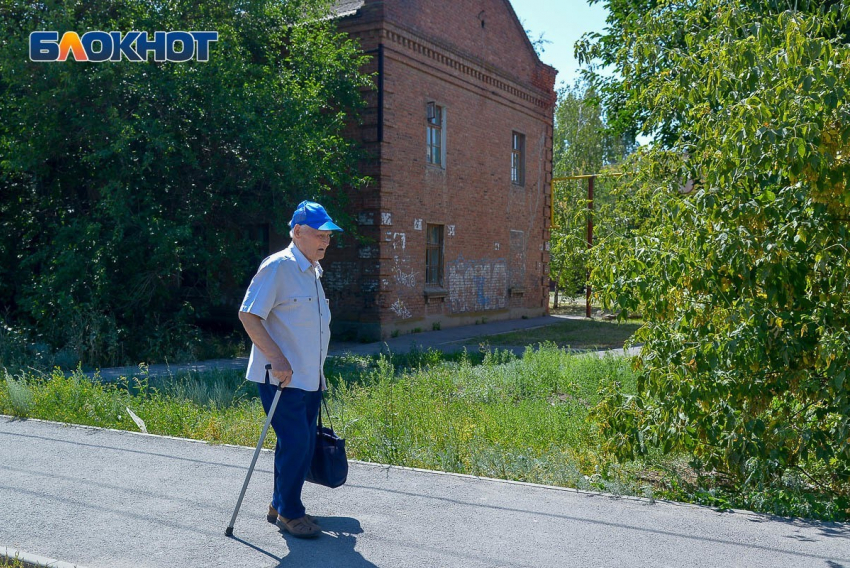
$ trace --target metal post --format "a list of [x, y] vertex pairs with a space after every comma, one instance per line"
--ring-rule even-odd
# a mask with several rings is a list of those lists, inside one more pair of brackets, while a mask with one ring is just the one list
[[[588, 196], [587, 229], [587, 237], [588, 251], [593, 247], [593, 210], [594, 188], [594, 181], [596, 176], [590, 176], [588, 179]], [[588, 264], [586, 288], [586, 317], [591, 319], [591, 297], [590, 274], [590, 269]]]

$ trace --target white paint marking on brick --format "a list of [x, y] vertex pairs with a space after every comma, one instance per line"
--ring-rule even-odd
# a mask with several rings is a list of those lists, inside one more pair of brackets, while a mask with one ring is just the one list
[[455, 225], [448, 225], [448, 236], [455, 236]]
[[408, 273], [405, 273], [400, 266], [396, 266], [393, 270], [394, 274], [394, 278], [397, 283], [404, 286], [411, 288], [416, 287], [416, 274], [414, 270]]
[[422, 229], [422, 219], [415, 219], [414, 222], [414, 230], [421, 231]]
[[392, 225], [392, 213], [388, 212], [382, 212], [381, 215], [382, 225]]
[[500, 245], [497, 241], [494, 245], [494, 249], [497, 251], [500, 250]]
[[401, 299], [397, 299], [395, 303], [390, 306], [390, 310], [394, 312], [398, 318], [405, 319], [412, 317], [410, 310], [404, 304]]
[[406, 233], [393, 233], [392, 239], [393, 243], [393, 248], [396, 249], [400, 247], [404, 251], [406, 247]]

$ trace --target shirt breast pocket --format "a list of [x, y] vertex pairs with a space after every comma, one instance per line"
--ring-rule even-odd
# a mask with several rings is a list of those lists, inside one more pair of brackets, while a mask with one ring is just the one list
[[318, 297], [307, 295], [302, 296], [294, 296], [283, 299], [277, 307], [280, 311], [281, 315], [281, 319], [289, 325], [296, 326], [306, 326], [313, 325], [318, 318], [319, 312]]

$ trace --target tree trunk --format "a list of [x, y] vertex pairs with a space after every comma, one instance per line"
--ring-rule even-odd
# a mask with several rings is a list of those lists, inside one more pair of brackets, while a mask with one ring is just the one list
[[554, 304], [553, 309], [557, 309], [559, 305], [559, 296], [560, 286], [559, 284], [561, 280], [563, 273], [564, 269], [562, 268], [558, 273], [557, 277], [555, 281], [556, 285], [555, 290]]

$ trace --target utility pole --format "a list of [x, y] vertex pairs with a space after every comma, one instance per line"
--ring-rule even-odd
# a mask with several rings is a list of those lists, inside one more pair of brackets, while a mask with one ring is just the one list
[[[588, 177], [587, 227], [587, 241], [588, 251], [592, 250], [593, 242], [593, 210], [594, 188], [595, 175]], [[591, 296], [590, 273], [590, 268], [588, 264], [586, 283], [586, 317], [591, 319]]]
[[[621, 177], [623, 174], [619, 172], [603, 172], [605, 173], [577, 175], [561, 177], [556, 177], [552, 179], [553, 185], [557, 182], [586, 179], [588, 180], [587, 217], [587, 246], [589, 251], [593, 245], [593, 233], [594, 185], [596, 177]], [[592, 290], [589, 282], [590, 278], [590, 268], [588, 265], [588, 270], [586, 274], [586, 317], [591, 319], [591, 300]], [[555, 217], [554, 212], [557, 204], [554, 198], [554, 189], [552, 204], [550, 208], [550, 228], [555, 228]]]

